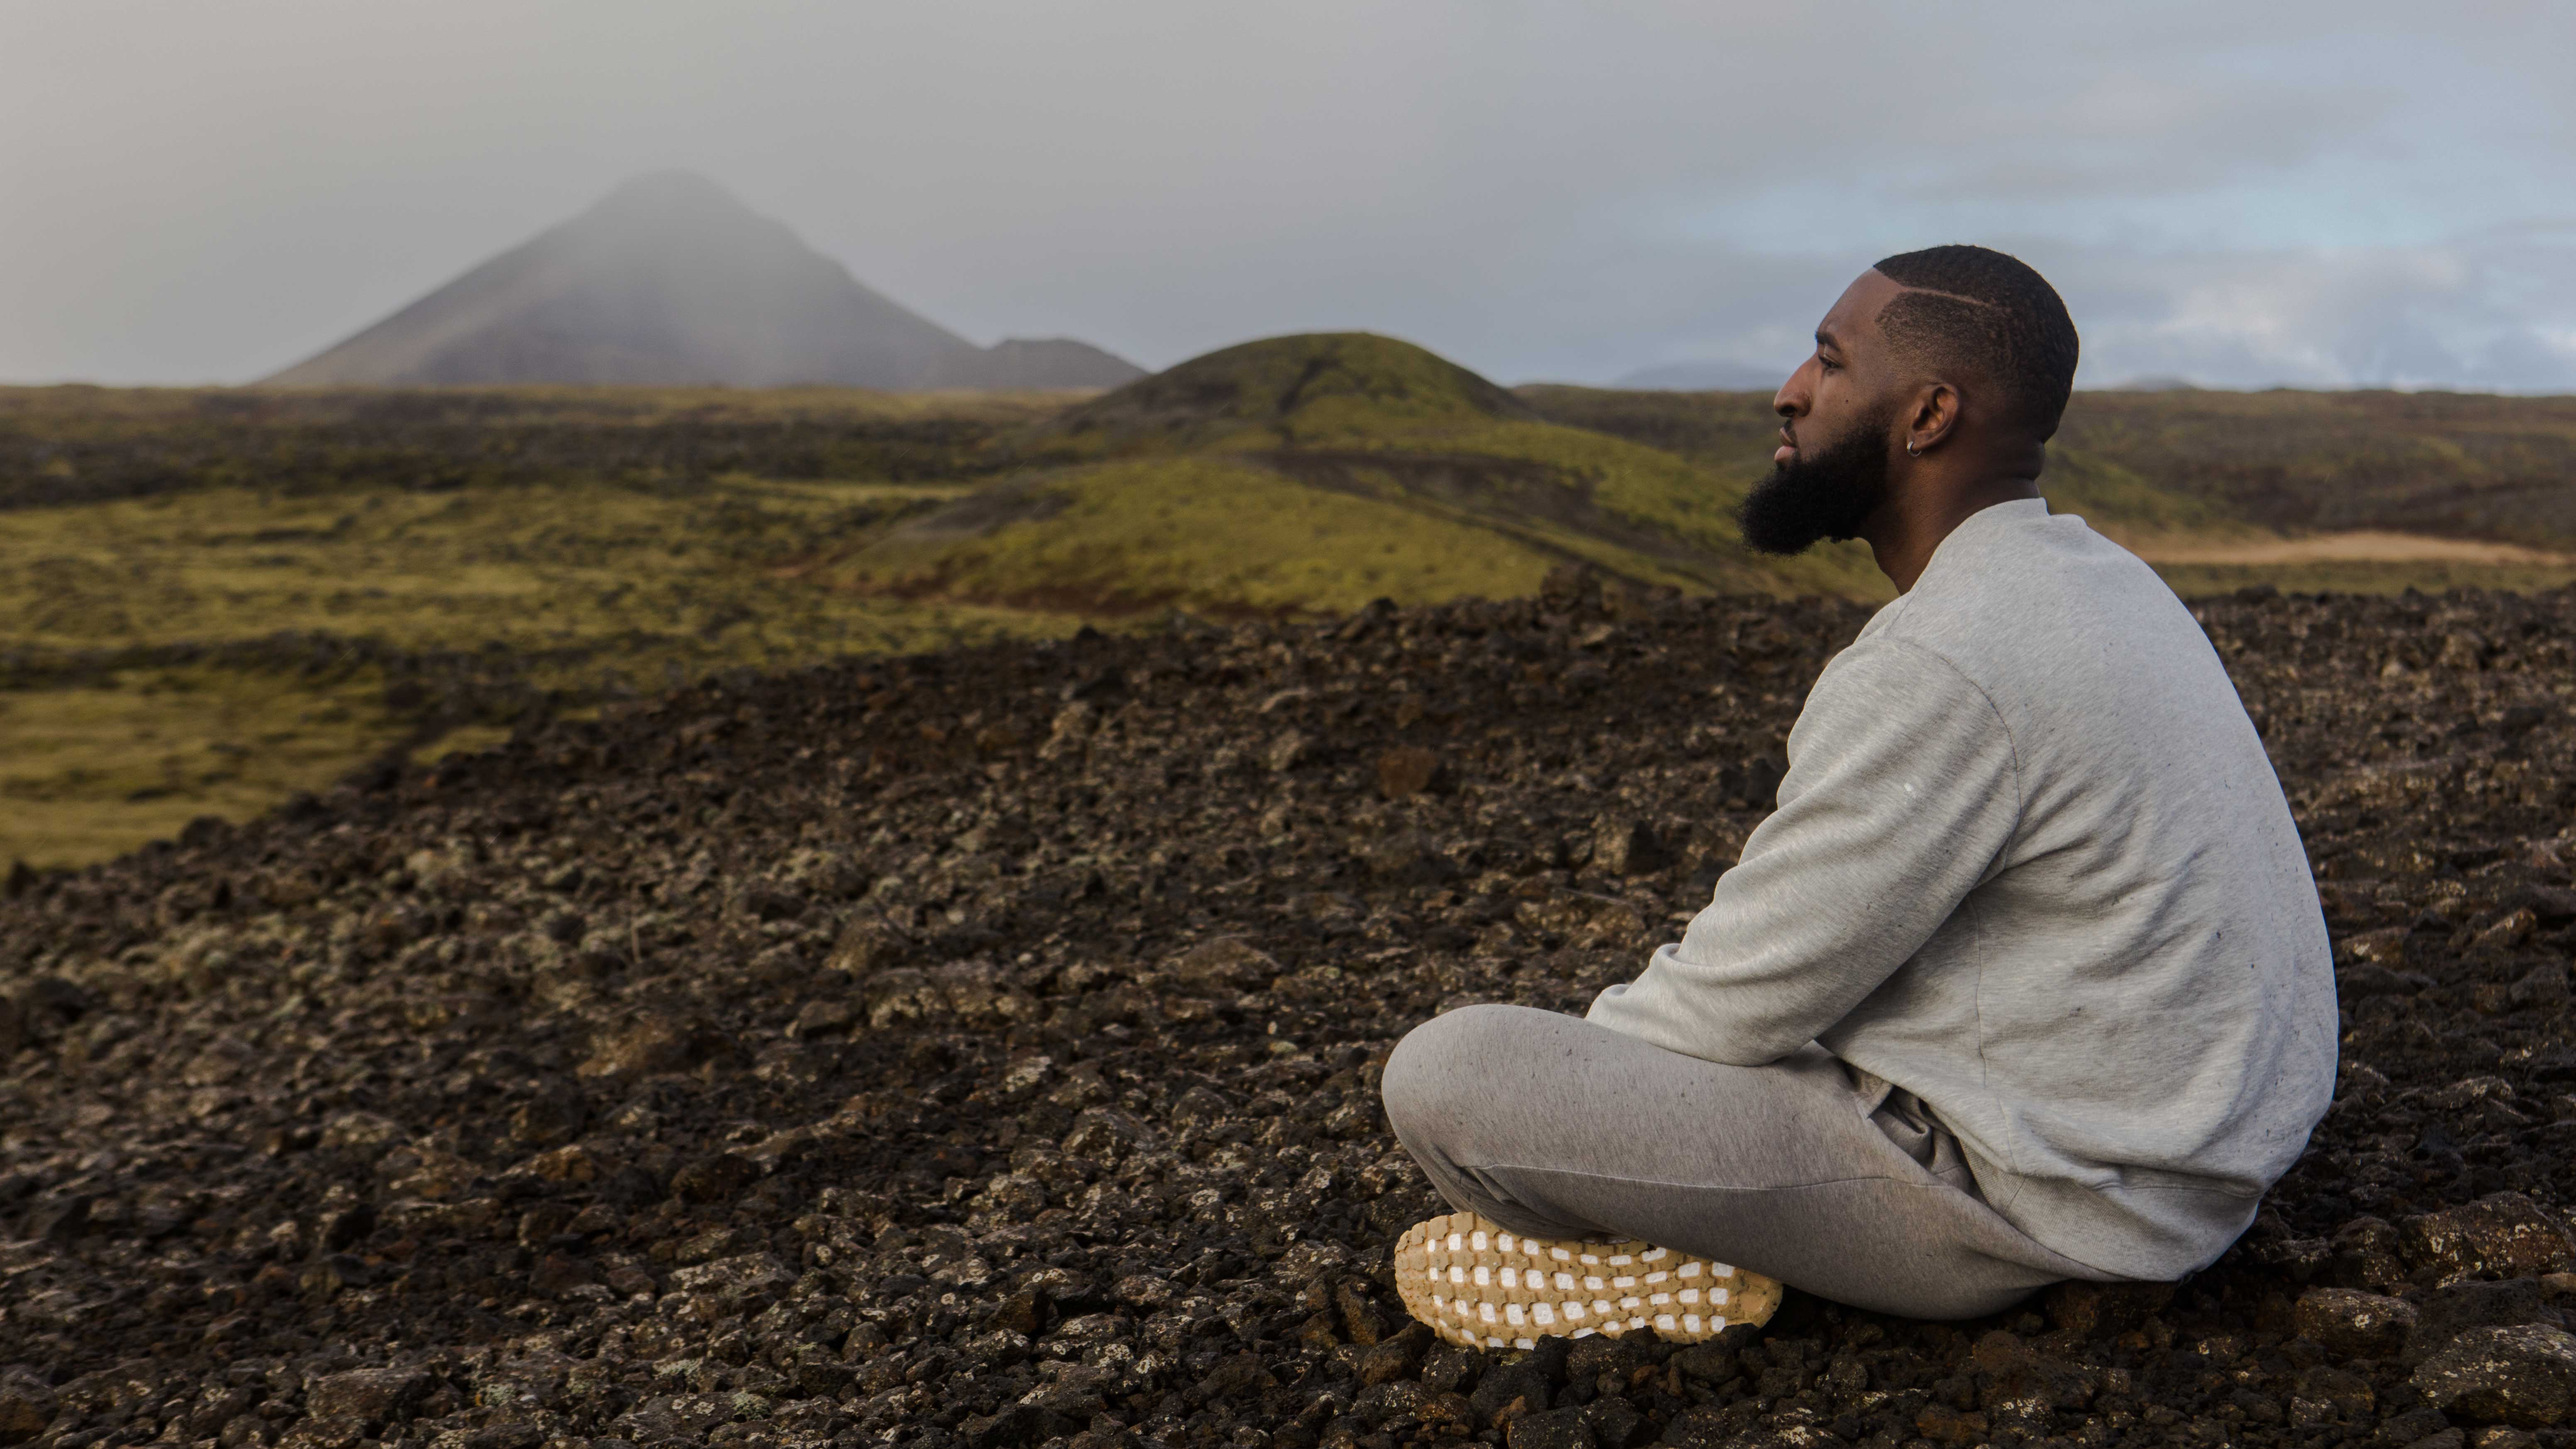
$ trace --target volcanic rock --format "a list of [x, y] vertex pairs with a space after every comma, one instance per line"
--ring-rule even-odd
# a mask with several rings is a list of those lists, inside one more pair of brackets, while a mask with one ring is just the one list
[[2417, 1318], [2416, 1306], [2396, 1297], [2329, 1287], [2309, 1290], [2296, 1303], [2295, 1321], [2298, 1332], [2340, 1356], [2358, 1358], [2392, 1358], [2404, 1349]]
[[2442, 1286], [2424, 1297], [2404, 1349], [2404, 1362], [2419, 1363], [2474, 1327], [2539, 1323], [2555, 1327], [2565, 1326], [2560, 1310], [2546, 1302], [2540, 1284], [2531, 1278], [2497, 1281], [2461, 1281]]
[[1596, 1449], [1599, 1443], [1590, 1417], [1583, 1407], [1520, 1414], [1510, 1420], [1506, 1442], [1508, 1449]]
[[1479, 1425], [1486, 1427], [1506, 1427], [1520, 1416], [1547, 1410], [1551, 1385], [1548, 1377], [1535, 1363], [1507, 1363], [1482, 1375], [1468, 1398]]
[[1241, 937], [1227, 936], [1201, 943], [1174, 957], [1167, 967], [1174, 981], [1185, 987], [1198, 990], [1258, 990], [1278, 974], [1280, 965]]
[[379, 1427], [425, 1402], [435, 1386], [429, 1374], [414, 1370], [388, 1368], [350, 1370], [321, 1376], [308, 1383], [305, 1390], [305, 1410], [316, 1417], [351, 1419], [369, 1427]]
[[29, 1443], [44, 1433], [56, 1416], [59, 1400], [50, 1388], [30, 1377], [13, 1374], [0, 1379], [0, 1445], [17, 1445]]
[[2576, 1410], [2576, 1337], [2556, 1327], [2528, 1325], [2480, 1328], [2467, 1331], [2415, 1369], [2412, 1382], [2444, 1411], [2479, 1422], [2502, 1422], [2526, 1428], [2556, 1425]]
[[1669, 853], [1652, 828], [1643, 821], [1623, 816], [1605, 815], [1595, 823], [1593, 834], [1593, 863], [1607, 874], [1624, 877], [1657, 870], [1669, 863]]
[[2494, 1193], [2475, 1202], [2407, 1219], [2401, 1225], [2410, 1259], [2431, 1265], [2447, 1276], [2490, 1274], [2527, 1277], [2563, 1269], [2576, 1259], [2576, 1248], [2563, 1224], [2520, 1193]]
[[1404, 746], [1388, 750], [1379, 756], [1376, 763], [1376, 781], [1379, 795], [1391, 800], [1423, 793], [1441, 782], [1441, 760], [1435, 752], [1421, 747]]

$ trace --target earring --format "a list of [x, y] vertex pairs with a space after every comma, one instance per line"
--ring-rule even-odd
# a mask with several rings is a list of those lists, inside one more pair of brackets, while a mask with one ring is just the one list
[[1907, 445], [1907, 451], [1910, 456], [1920, 457], [1921, 453], [1921, 449], [1919, 443], [1911, 441]]

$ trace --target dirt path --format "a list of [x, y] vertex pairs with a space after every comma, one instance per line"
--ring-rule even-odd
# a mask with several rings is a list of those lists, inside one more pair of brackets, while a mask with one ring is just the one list
[[2127, 546], [2152, 564], [2263, 565], [2351, 562], [2440, 562], [2475, 565], [2519, 565], [2552, 566], [2576, 563], [2576, 557], [2507, 543], [2371, 530], [2216, 542], [2182, 538], [2127, 542]]

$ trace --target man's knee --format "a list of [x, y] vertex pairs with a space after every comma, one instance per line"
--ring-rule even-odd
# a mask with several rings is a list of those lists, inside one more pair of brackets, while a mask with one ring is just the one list
[[1510, 1073], [1518, 1042], [1527, 1043], [1529, 1017], [1545, 1014], [1521, 1007], [1484, 1003], [1458, 1008], [1416, 1026], [1395, 1047], [1382, 1070], [1381, 1093], [1387, 1116], [1401, 1138], [1426, 1145], [1444, 1140], [1471, 1119], [1479, 1104], [1490, 1102], [1494, 1082]]

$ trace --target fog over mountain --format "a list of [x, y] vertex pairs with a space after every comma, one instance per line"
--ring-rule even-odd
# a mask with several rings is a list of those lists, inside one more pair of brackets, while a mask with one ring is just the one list
[[719, 186], [690, 172], [666, 171], [635, 178], [581, 214], [494, 258], [321, 353], [264, 379], [276, 385], [401, 385], [523, 383], [720, 384], [749, 387], [834, 383], [886, 389], [1112, 387], [1143, 374], [1130, 363], [1079, 341], [1014, 339], [983, 349], [864, 286], [840, 263], [811, 249], [784, 225], [754, 213]]

